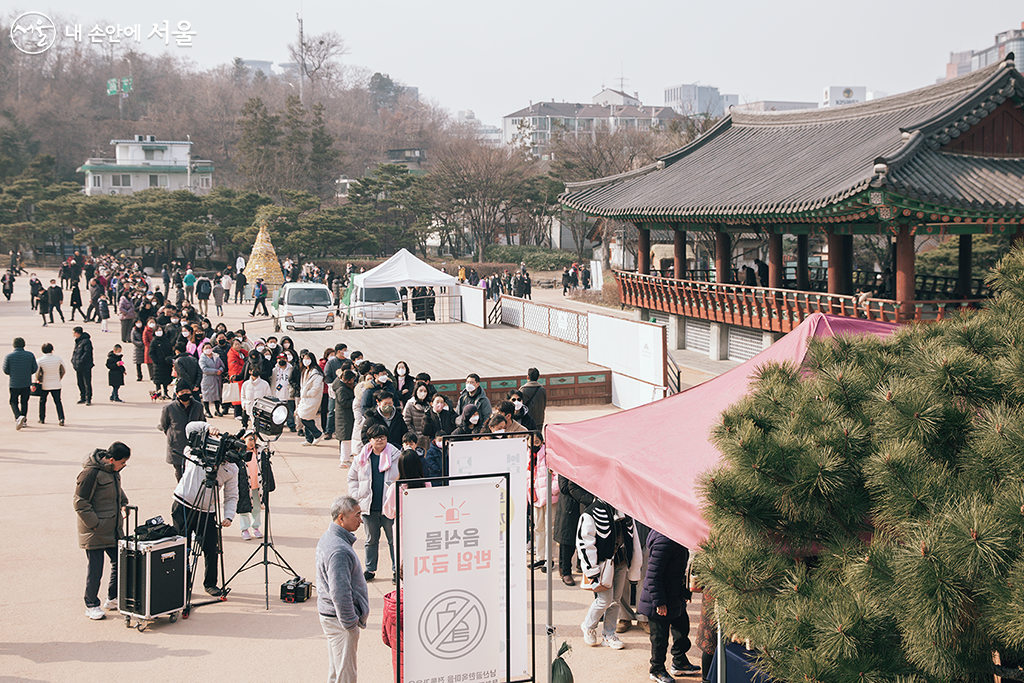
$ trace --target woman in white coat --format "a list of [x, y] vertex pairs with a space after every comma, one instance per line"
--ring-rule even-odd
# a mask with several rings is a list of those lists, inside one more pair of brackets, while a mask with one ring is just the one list
[[325, 438], [317, 425], [323, 392], [323, 375], [315, 357], [307, 351], [300, 355], [300, 390], [296, 410], [296, 416], [302, 421], [305, 440], [304, 446], [317, 446]]
[[383, 528], [389, 546], [393, 578], [395, 560], [393, 540], [393, 521], [384, 514], [385, 493], [398, 477], [398, 462], [401, 452], [387, 441], [387, 430], [381, 425], [371, 425], [367, 431], [367, 443], [362, 449], [350, 468], [347, 480], [349, 494], [359, 502], [366, 531], [364, 578], [368, 581], [373, 580], [377, 567], [379, 537]]

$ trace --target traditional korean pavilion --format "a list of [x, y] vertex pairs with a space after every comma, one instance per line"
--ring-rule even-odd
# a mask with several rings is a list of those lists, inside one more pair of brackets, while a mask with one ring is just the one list
[[[840, 107], [780, 112], [733, 112], [700, 138], [648, 166], [629, 173], [569, 185], [560, 202], [585, 214], [631, 222], [638, 228], [638, 274], [618, 274], [623, 301], [639, 296], [642, 307], [689, 315], [691, 303], [679, 290], [657, 290], [670, 278], [650, 278], [650, 229], [674, 230], [676, 276], [684, 274], [686, 231], [714, 232], [717, 283], [727, 283], [733, 234], [760, 232], [769, 237], [769, 292], [783, 287], [783, 235], [797, 235], [797, 290], [807, 290], [807, 235], [827, 236], [829, 263], [827, 278], [828, 294], [852, 298], [852, 235], [893, 235], [896, 243], [895, 318], [903, 321], [915, 317], [915, 235], [958, 235], [960, 243], [960, 294], [969, 291], [972, 234], [1022, 234], [1024, 225], [1024, 82], [1010, 52], [1002, 62], [952, 80], [894, 96]], [[766, 330], [788, 331], [797, 320], [763, 325]], [[774, 311], [771, 316], [784, 319], [785, 312]]]

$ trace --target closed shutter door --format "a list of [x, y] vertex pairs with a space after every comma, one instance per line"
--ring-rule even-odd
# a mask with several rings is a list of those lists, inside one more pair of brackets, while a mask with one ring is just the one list
[[649, 311], [649, 321], [657, 324], [664, 325], [668, 325], [669, 321], [669, 314], [664, 312], [657, 311]]
[[743, 361], [748, 360], [762, 351], [763, 336], [761, 331], [735, 327], [730, 327], [728, 337], [728, 360]]
[[685, 324], [685, 349], [707, 353], [710, 351], [710, 322], [697, 319], [687, 318]]

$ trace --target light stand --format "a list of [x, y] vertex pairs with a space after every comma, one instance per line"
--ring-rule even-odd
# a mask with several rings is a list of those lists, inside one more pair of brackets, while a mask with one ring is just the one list
[[[288, 405], [276, 398], [264, 397], [256, 401], [253, 408], [256, 437], [264, 444], [259, 450], [259, 474], [262, 481], [262, 502], [265, 524], [265, 530], [260, 544], [224, 584], [225, 588], [241, 572], [263, 565], [265, 577], [265, 608], [269, 610], [269, 566], [273, 565], [285, 570], [295, 577], [300, 577], [276, 549], [273, 542], [271, 520], [270, 493], [276, 488], [272, 471], [271, 458], [273, 452], [268, 444], [280, 437], [289, 415]], [[262, 552], [262, 560], [255, 559]], [[269, 557], [271, 552], [276, 560]]]

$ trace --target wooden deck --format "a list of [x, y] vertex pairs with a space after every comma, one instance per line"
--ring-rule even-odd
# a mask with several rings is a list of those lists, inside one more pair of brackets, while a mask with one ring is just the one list
[[[407, 363], [412, 373], [427, 372], [439, 391], [448, 394], [455, 388], [440, 385], [457, 383], [459, 391], [467, 374], [473, 372], [480, 375], [492, 400], [516, 384], [509, 378], [520, 378], [524, 382], [527, 369], [535, 367], [541, 372], [541, 381], [548, 386], [549, 405], [576, 405], [611, 402], [611, 371], [587, 361], [587, 349], [504, 325], [484, 330], [467, 324], [413, 325], [389, 328], [279, 333], [278, 338], [286, 334], [292, 338], [297, 349], [308, 348], [321, 357], [324, 350], [340, 342], [346, 343], [351, 351], [362, 351], [366, 359], [383, 364], [391, 370], [401, 359]], [[272, 322], [246, 324], [251, 339], [272, 335]]]

